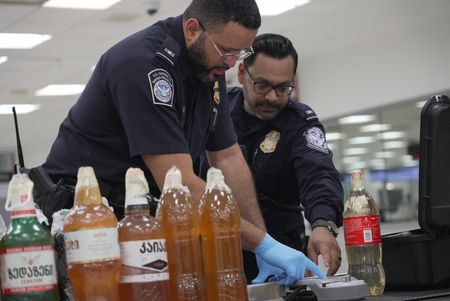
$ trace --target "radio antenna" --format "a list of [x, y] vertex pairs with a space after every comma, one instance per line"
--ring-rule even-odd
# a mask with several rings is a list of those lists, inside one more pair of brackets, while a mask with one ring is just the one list
[[17, 167], [16, 165], [16, 172], [18, 172], [18, 174], [23, 167], [24, 169], [25, 164], [24, 161], [22, 148], [21, 144], [19, 131], [17, 117], [15, 106], [12, 107], [15, 129], [17, 146], [17, 150], [19, 163]]

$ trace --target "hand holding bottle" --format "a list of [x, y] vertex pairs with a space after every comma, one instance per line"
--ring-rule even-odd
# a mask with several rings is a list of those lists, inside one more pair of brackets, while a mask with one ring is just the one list
[[321, 271], [317, 265], [308, 258], [301, 252], [291, 248], [278, 242], [266, 233], [264, 238], [254, 250], [255, 254], [268, 263], [283, 270], [286, 274], [286, 278], [280, 280], [280, 284], [291, 285], [295, 283], [296, 281], [304, 278], [305, 272], [307, 270], [311, 271], [322, 279], [326, 278], [325, 274]]

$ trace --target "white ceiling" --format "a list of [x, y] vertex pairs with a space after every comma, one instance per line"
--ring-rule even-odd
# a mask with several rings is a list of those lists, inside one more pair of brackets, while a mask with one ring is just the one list
[[[53, 36], [51, 40], [31, 50], [18, 50], [0, 49], [0, 56], [8, 56], [9, 60], [0, 66], [0, 104], [11, 103], [35, 103], [41, 105], [41, 109], [33, 113], [19, 116], [19, 120], [26, 164], [30, 166], [42, 163], [56, 135], [58, 126], [78, 96], [60, 97], [35, 97], [34, 92], [49, 84], [83, 84], [88, 80], [92, 68], [102, 53], [115, 43], [130, 34], [148, 26], [159, 19], [180, 14], [188, 4], [188, 1], [176, 0], [123, 0], [106, 11], [73, 10], [46, 8], [35, 5], [22, 5], [0, 2], [0, 32], [49, 34]], [[311, 3], [276, 17], [264, 17], [261, 32], [272, 32], [281, 33], [291, 38], [299, 52], [301, 60], [312, 59], [340, 50], [350, 49], [354, 46], [418, 26], [425, 26], [435, 20], [450, 16], [450, 0], [311, 0]], [[15, 139], [12, 115], [0, 115], [0, 151], [15, 151]], [[157, 13], [151, 16], [147, 13], [148, 8], [158, 8]], [[233, 82], [235, 76], [230, 70], [229, 76]]]

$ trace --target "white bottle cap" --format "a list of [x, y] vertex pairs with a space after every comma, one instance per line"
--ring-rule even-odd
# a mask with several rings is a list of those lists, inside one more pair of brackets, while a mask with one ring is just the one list
[[231, 193], [231, 191], [229, 187], [225, 183], [223, 174], [221, 170], [213, 167], [210, 167], [207, 173], [207, 178], [206, 189], [210, 189], [215, 188], [225, 190], [226, 193]]
[[147, 205], [148, 203], [146, 196], [149, 192], [149, 187], [146, 179], [142, 170], [138, 168], [129, 168], [126, 173], [125, 182], [126, 189], [125, 202], [125, 206], [134, 205]]

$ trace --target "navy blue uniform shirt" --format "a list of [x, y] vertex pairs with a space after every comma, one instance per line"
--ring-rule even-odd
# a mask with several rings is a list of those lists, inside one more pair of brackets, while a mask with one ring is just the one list
[[206, 149], [213, 151], [224, 149], [234, 144], [236, 139], [229, 113], [225, 80], [223, 76], [219, 79], [219, 87], [222, 101], [217, 104], [213, 99], [213, 83], [205, 84], [196, 78], [186, 49], [182, 26], [182, 16], [174, 18], [168, 18], [128, 37], [111, 48], [101, 57], [85, 89], [60, 126], [59, 132], [44, 166], [53, 178], [76, 178], [79, 166], [92, 166], [98, 178], [113, 187], [124, 189], [125, 172], [130, 167], [139, 167], [144, 170], [153, 194], [159, 196], [159, 191], [140, 155], [150, 154], [190, 153], [194, 162]]
[[253, 175], [261, 210], [266, 224], [268, 233], [273, 234], [282, 234], [304, 226], [303, 218], [299, 211], [292, 209], [302, 204], [305, 209], [305, 216], [311, 223], [320, 218], [327, 220], [335, 221], [338, 226], [342, 226], [343, 198], [343, 191], [339, 174], [332, 161], [332, 153], [327, 147], [323, 127], [313, 110], [304, 104], [290, 101], [274, 120], [265, 121], [245, 113], [243, 106], [243, 94], [241, 88], [233, 88], [228, 91], [228, 96], [231, 103], [231, 113], [239, 143], [246, 154], [247, 160]]

